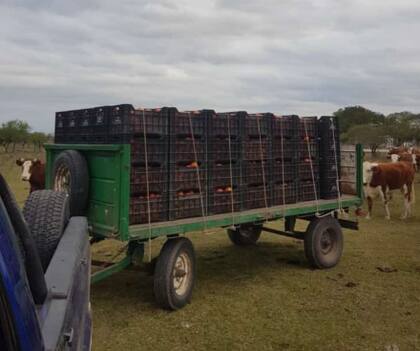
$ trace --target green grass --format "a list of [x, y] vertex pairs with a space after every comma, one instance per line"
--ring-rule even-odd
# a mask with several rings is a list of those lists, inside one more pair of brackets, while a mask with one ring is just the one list
[[[397, 345], [400, 350], [420, 350], [420, 197], [413, 211], [414, 217], [404, 221], [398, 220], [402, 207], [401, 194], [395, 194], [391, 207], [392, 221], [385, 220], [383, 206], [376, 200], [372, 220], [360, 219], [360, 232], [345, 231], [345, 248], [342, 260], [336, 268], [323, 271], [310, 269], [305, 261], [302, 242], [263, 233], [257, 246], [249, 248], [233, 247], [224, 231], [210, 235], [195, 233], [189, 235], [196, 248], [198, 277], [191, 305], [177, 312], [162, 311], [155, 304], [152, 293], [153, 281], [149, 274], [136, 270], [123, 271], [92, 287], [92, 302], [94, 322], [93, 350], [384, 350], [391, 345]], [[5, 173], [20, 201], [28, 193], [17, 176], [18, 170], [7, 169]], [[94, 257], [111, 257], [120, 243], [105, 241], [94, 246]], [[15, 157], [0, 155], [2, 164], [12, 167]], [[391, 273], [380, 272], [376, 267], [388, 267], [398, 270]], [[157, 252], [160, 242], [153, 242], [153, 251]], [[417, 184], [417, 194], [420, 194], [420, 185]]]

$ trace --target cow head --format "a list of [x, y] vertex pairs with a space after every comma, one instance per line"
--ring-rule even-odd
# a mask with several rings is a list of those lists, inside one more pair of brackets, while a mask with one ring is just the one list
[[21, 158], [16, 160], [16, 164], [22, 168], [21, 179], [24, 181], [29, 181], [34, 167], [41, 164], [41, 161], [38, 159], [25, 159]]
[[371, 182], [374, 174], [376, 174], [381, 171], [380, 170], [377, 163], [370, 163], [372, 162], [365, 161], [363, 164], [363, 185], [366, 186], [370, 185]]

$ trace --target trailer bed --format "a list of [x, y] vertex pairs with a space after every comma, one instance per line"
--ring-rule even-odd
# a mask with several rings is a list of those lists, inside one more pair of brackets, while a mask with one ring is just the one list
[[226, 213], [201, 217], [197, 217], [161, 222], [146, 224], [134, 225], [130, 226], [130, 238], [142, 240], [163, 235], [171, 235], [194, 231], [204, 230], [219, 227], [225, 227], [243, 223], [267, 221], [279, 219], [290, 216], [299, 216], [312, 215], [318, 212], [326, 212], [342, 208], [356, 207], [361, 205], [361, 200], [359, 197], [350, 195], [342, 195], [340, 201], [336, 199], [301, 202], [292, 204], [282, 205], [265, 208], [254, 209], [228, 214]]

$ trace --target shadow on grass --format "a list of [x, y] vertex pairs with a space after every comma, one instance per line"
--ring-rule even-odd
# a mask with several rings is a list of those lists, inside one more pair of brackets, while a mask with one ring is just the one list
[[[228, 243], [224, 246], [200, 248], [196, 252], [197, 281], [199, 286], [211, 292], [215, 292], [251, 283], [258, 279], [264, 279], [264, 272], [290, 274], [290, 272], [302, 271], [310, 269], [303, 252], [303, 245], [292, 243], [267, 242], [263, 241], [254, 246], [240, 247]], [[150, 267], [139, 269], [129, 269], [114, 275], [101, 282], [94, 285], [92, 289], [95, 299], [104, 300], [112, 299], [114, 303], [126, 304], [131, 301], [154, 308], [156, 308], [155, 300], [153, 294], [153, 277]]]

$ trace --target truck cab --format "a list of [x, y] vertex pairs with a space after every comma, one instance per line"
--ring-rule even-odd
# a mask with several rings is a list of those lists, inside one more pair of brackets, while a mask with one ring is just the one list
[[91, 350], [90, 275], [90, 249], [86, 217], [69, 217], [67, 196], [65, 194], [44, 190], [31, 193], [22, 212], [18, 207], [12, 193], [0, 173], [0, 349], [5, 351], [72, 350]]

